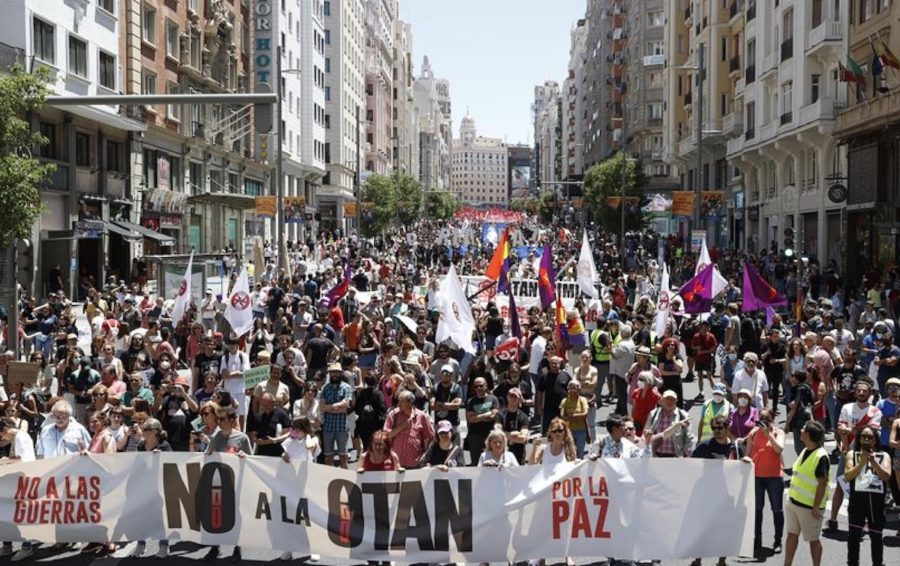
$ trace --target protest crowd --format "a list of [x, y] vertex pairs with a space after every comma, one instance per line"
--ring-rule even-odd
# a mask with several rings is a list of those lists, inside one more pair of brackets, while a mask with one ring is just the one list
[[[900, 308], [900, 275], [895, 271], [843, 278], [834, 263], [822, 267], [813, 258], [803, 270], [773, 250], [754, 254], [703, 248], [694, 252], [682, 238], [631, 232], [624, 242], [592, 226], [582, 233], [524, 216], [504, 226], [486, 226], [468, 218], [389, 229], [373, 240], [324, 230], [316, 240], [289, 243], [282, 262], [267, 243], [267, 265], [250, 271], [240, 258], [227, 258], [227, 293], [190, 297], [190, 280], [173, 296], [154, 296], [142, 282], [86, 289], [86, 302], [73, 304], [59, 291], [40, 301], [24, 296], [19, 306], [19, 360], [5, 339], [5, 363], [32, 361], [33, 378], [0, 387], [0, 453], [4, 463], [87, 453], [179, 451], [263, 456], [355, 469], [360, 473], [432, 467], [553, 465], [582, 458], [695, 458], [743, 460], [754, 467], [756, 503], [754, 556], [784, 553], [784, 565], [821, 563], [821, 531], [847, 530], [848, 565], [857, 566], [864, 532], [871, 545], [871, 565], [883, 566], [887, 518], [900, 504], [900, 347], [892, 343]], [[0, 554], [18, 562], [32, 557], [36, 542], [5, 545]], [[90, 347], [80, 346], [76, 319], [83, 313], [90, 326]], [[119, 550], [114, 543], [91, 543], [81, 550], [103, 556]], [[686, 399], [682, 383], [697, 382], [700, 396]], [[763, 519], [774, 525], [775, 540], [762, 541]], [[838, 509], [848, 503], [849, 524], [838, 524]], [[787, 438], [793, 441], [792, 466], [786, 466]], [[687, 410], [699, 405], [701, 418], [694, 423]], [[138, 541], [131, 555], [144, 555], [147, 546]], [[210, 547], [206, 558], [217, 559], [219, 547]]]

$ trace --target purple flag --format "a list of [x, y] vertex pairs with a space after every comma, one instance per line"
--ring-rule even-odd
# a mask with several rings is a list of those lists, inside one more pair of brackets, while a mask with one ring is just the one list
[[775, 310], [771, 306], [767, 306], [765, 310], [766, 314], [766, 326], [771, 327], [774, 321], [774, 318], [776, 314]]
[[544, 247], [540, 262], [538, 277], [538, 286], [542, 308], [544, 311], [552, 305], [556, 297], [556, 282], [551, 250], [551, 245], [548, 244]]
[[510, 335], [517, 338], [522, 338], [522, 333], [521, 326], [513, 293], [509, 292], [509, 303]]
[[787, 299], [781, 295], [771, 286], [766, 281], [752, 265], [744, 262], [742, 293], [742, 312], [748, 312], [767, 308], [765, 307], [787, 306]]
[[702, 270], [680, 288], [679, 293], [684, 298], [684, 312], [691, 314], [698, 314], [710, 312], [713, 300], [713, 295], [714, 265], [710, 264]]
[[344, 279], [326, 293], [329, 301], [329, 309], [333, 309], [348, 292], [351, 282], [352, 272], [349, 260], [345, 260]]

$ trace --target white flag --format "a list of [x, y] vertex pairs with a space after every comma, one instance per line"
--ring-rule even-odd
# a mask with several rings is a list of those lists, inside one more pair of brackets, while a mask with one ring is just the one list
[[253, 325], [253, 320], [248, 276], [246, 266], [244, 266], [241, 271], [237, 279], [230, 295], [224, 312], [224, 316], [231, 326], [234, 332], [235, 336], [240, 337], [252, 329]]
[[586, 229], [583, 235], [583, 239], [579, 257], [576, 267], [577, 277], [577, 282], [582, 292], [586, 295], [595, 299], [599, 298], [599, 294], [596, 285], [598, 279], [596, 267], [590, 246]]
[[[709, 253], [705, 238], [702, 241], [700, 254], [695, 269], [695, 276], [705, 267], [713, 263]], [[720, 273], [716, 265], [713, 274], [712, 297], [714, 298], [722, 292], [728, 284], [728, 282]]]
[[181, 321], [188, 309], [191, 301], [192, 269], [193, 251], [192, 251], [188, 262], [186, 271], [179, 288], [175, 301], [173, 311], [173, 326], [177, 326]]
[[660, 279], [660, 289], [658, 299], [657, 310], [654, 323], [655, 323], [654, 331], [660, 339], [664, 336], [665, 329], [668, 322], [670, 312], [669, 305], [670, 298], [669, 275], [666, 263], [663, 261]]
[[441, 312], [435, 338], [438, 344], [449, 338], [459, 347], [465, 351], [474, 354], [475, 350], [472, 340], [472, 334], [475, 327], [475, 323], [468, 300], [460, 285], [455, 266], [451, 264], [448, 274], [441, 283], [438, 294]]

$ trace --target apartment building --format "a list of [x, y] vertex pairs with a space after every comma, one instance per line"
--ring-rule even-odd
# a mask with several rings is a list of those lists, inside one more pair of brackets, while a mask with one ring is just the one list
[[543, 85], [535, 86], [534, 91], [534, 102], [532, 108], [534, 123], [534, 155], [535, 163], [534, 172], [536, 176], [537, 184], [541, 186], [545, 183], [551, 183], [550, 188], [556, 188], [551, 184], [561, 180], [562, 153], [562, 109], [558, 82], [547, 80]]
[[382, 175], [389, 174], [393, 169], [393, 78], [394, 26], [397, 16], [398, 0], [366, 0], [365, 33], [366, 126], [365, 141], [365, 170]]
[[582, 139], [583, 147], [584, 169], [601, 162], [610, 154], [611, 129], [607, 109], [610, 102], [611, 92], [607, 87], [606, 80], [612, 42], [606, 38], [610, 32], [611, 19], [607, 13], [609, 0], [588, 0], [585, 17], [586, 23], [586, 40], [580, 94], [582, 98], [582, 113], [581, 118], [583, 133]]
[[[33, 130], [42, 133], [50, 142], [36, 154], [41, 160], [55, 164], [57, 169], [40, 194], [49, 211], [38, 219], [33, 228], [32, 240], [35, 244], [37, 272], [33, 292], [41, 296], [46, 294], [47, 273], [54, 267], [61, 269], [67, 295], [81, 297], [79, 282], [102, 284], [107, 276], [126, 277], [130, 274], [132, 253], [141, 253], [145, 233], [134, 229], [140, 193], [131, 175], [133, 169], [129, 161], [132, 146], [147, 129], [146, 125], [128, 116], [119, 107], [79, 105], [56, 108], [46, 107], [28, 117]], [[120, 5], [111, 0], [88, 3], [63, 3], [53, 0], [12, 0], [4, 2], [0, 21], [0, 49], [6, 62], [18, 61], [28, 72], [41, 67], [51, 72], [50, 90], [55, 94], [73, 96], [80, 95], [113, 94], [123, 91], [119, 42], [122, 26]], [[156, 238], [167, 241], [167, 237], [155, 231], [146, 231]], [[114, 250], [126, 250], [130, 253], [110, 253]]]
[[567, 77], [563, 84], [563, 111], [562, 134], [563, 145], [562, 160], [562, 171], [564, 179], [572, 181], [578, 179], [583, 175], [584, 169], [583, 117], [584, 110], [583, 106], [584, 100], [582, 89], [585, 67], [584, 62], [587, 33], [587, 20], [581, 19], [576, 23], [571, 32], [570, 54]]
[[[864, 275], [875, 270], [885, 273], [898, 264], [898, 229], [900, 225], [900, 196], [897, 189], [898, 147], [900, 109], [895, 101], [899, 92], [896, 69], [888, 62], [900, 52], [900, 3], [878, 0], [843, 0], [843, 15], [835, 17], [825, 8], [823, 15], [824, 27], [814, 36], [825, 41], [835, 30], [827, 26], [840, 26], [848, 43], [841, 56], [848, 54], [862, 66], [867, 80], [865, 85], [846, 83], [840, 85], [850, 91], [838, 97], [834, 134], [847, 152], [847, 166], [843, 169], [838, 161], [837, 174], [826, 185], [826, 201], [842, 191], [832, 189], [836, 184], [846, 187], [845, 229], [841, 242], [846, 258], [846, 274], [853, 283], [858, 283]], [[882, 60], [883, 72], [878, 75], [873, 74], [873, 47], [881, 53], [884, 47], [892, 54]], [[831, 163], [826, 163], [827, 170], [831, 171]]]
[[499, 138], [478, 137], [474, 120], [469, 116], [465, 116], [461, 122], [459, 139], [454, 140], [451, 155], [451, 181], [454, 192], [463, 203], [477, 206], [482, 205], [505, 206], [509, 200], [508, 177], [508, 152], [506, 144]]
[[397, 19], [394, 28], [395, 37], [392, 76], [393, 82], [392, 97], [393, 101], [392, 128], [392, 139], [394, 159], [394, 169], [417, 178], [417, 163], [418, 137], [416, 131], [416, 121], [414, 97], [413, 46], [412, 25]]
[[[734, 82], [730, 75], [730, 55], [732, 48], [729, 5], [721, 0], [679, 0], [666, 3], [665, 49], [667, 60], [664, 79], [667, 104], [665, 111], [664, 156], [667, 162], [677, 167], [681, 186], [684, 190], [723, 190], [728, 184], [728, 170], [726, 158], [727, 137], [723, 130], [723, 118], [730, 113], [734, 100]], [[726, 224], [702, 218], [700, 229], [707, 229], [707, 241], [712, 245], [724, 245], [728, 238]], [[675, 228], [685, 234], [691, 219], [681, 219]], [[698, 139], [701, 147], [698, 155]]]
[[423, 59], [420, 75], [415, 79], [413, 89], [413, 101], [416, 120], [418, 141], [417, 156], [418, 166], [417, 171], [419, 180], [424, 189], [429, 190], [433, 189], [450, 190], [450, 151], [452, 142], [447, 139], [452, 126], [450, 115], [449, 81], [435, 78], [433, 69], [426, 54]]
[[344, 203], [356, 200], [355, 177], [362, 167], [362, 158], [357, 149], [357, 144], [365, 143], [364, 123], [366, 110], [365, 81], [365, 0], [325, 0], [324, 5], [326, 45], [325, 71], [326, 77], [326, 110], [325, 119], [326, 135], [325, 150], [327, 173], [317, 199], [319, 210], [330, 208], [345, 227], [355, 224], [355, 219], [344, 219]]
[[[756, 0], [755, 2], [733, 3], [729, 15], [732, 37], [728, 44], [729, 73], [734, 83], [734, 101], [721, 123], [723, 131], [732, 138], [727, 143], [727, 156], [734, 169], [729, 169], [732, 242], [756, 251], [774, 246], [784, 250], [785, 229], [792, 228], [799, 253], [816, 257], [823, 265], [842, 258], [846, 233], [842, 219], [844, 204], [828, 198], [828, 189], [845, 168], [845, 151], [834, 136], [836, 115], [847, 103], [847, 85], [838, 81], [838, 65], [846, 58], [847, 4], [844, 0], [833, 2], [776, 2], [772, 0]], [[867, 42], [863, 60], [872, 57]]]

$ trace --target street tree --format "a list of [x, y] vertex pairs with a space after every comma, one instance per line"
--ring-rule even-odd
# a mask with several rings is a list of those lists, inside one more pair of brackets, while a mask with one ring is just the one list
[[32, 151], [50, 142], [45, 137], [33, 131], [25, 117], [42, 106], [48, 93], [49, 71], [40, 67], [32, 74], [27, 73], [19, 66], [14, 66], [9, 74], [0, 75], [0, 212], [0, 248], [12, 245], [16, 239], [30, 237], [33, 225], [40, 215], [48, 209], [41, 201], [40, 189], [55, 170], [55, 165], [44, 163], [33, 157]]
[[364, 213], [362, 227], [365, 236], [371, 237], [381, 232], [386, 226], [395, 221], [408, 225], [412, 224], [419, 218], [422, 211], [423, 195], [421, 185], [418, 181], [406, 174], [395, 172], [389, 176], [381, 175], [370, 175], [363, 187], [364, 200], [372, 205]]
[[[641, 211], [647, 200], [643, 191], [646, 181], [639, 161], [628, 160], [626, 168], [626, 178], [625, 189], [626, 203], [621, 203], [622, 191], [622, 167], [626, 164], [620, 151], [612, 157], [589, 168], [584, 177], [584, 191], [586, 202], [590, 205], [601, 228], [614, 233], [619, 233], [621, 229], [621, 210], [619, 206], [626, 206], [625, 231], [639, 230], [645, 227], [646, 221]], [[614, 208], [612, 203], [619, 203]]]
[[426, 207], [428, 211], [428, 215], [430, 219], [444, 220], [452, 218], [459, 208], [459, 204], [456, 198], [451, 192], [442, 190], [437, 190], [426, 193]]

